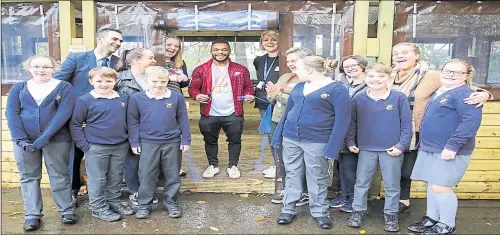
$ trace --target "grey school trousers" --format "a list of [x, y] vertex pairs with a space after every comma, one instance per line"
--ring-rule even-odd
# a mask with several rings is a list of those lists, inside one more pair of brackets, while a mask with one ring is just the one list
[[52, 196], [54, 201], [58, 207], [61, 215], [74, 214], [71, 195], [71, 184], [70, 177], [68, 172], [69, 158], [71, 143], [70, 141], [62, 142], [50, 143], [41, 150], [37, 150], [29, 153], [25, 152], [18, 146], [14, 143], [14, 156], [20, 177], [21, 188], [25, 212], [25, 219], [35, 219], [43, 217], [43, 205], [40, 185], [42, 174], [42, 154], [45, 160], [45, 164], [50, 182]]
[[151, 208], [153, 199], [155, 195], [160, 167], [163, 171], [165, 184], [163, 193], [164, 201], [163, 201], [166, 206], [178, 206], [177, 201], [181, 184], [179, 173], [181, 164], [181, 157], [180, 142], [175, 143], [159, 144], [141, 143], [141, 150], [139, 164], [139, 178], [140, 182], [138, 194], [138, 199], [139, 207]]
[[123, 180], [123, 175], [125, 160], [129, 150], [129, 145], [128, 140], [120, 144], [112, 145], [90, 144], [90, 149], [85, 154], [86, 161], [85, 162], [88, 181], [88, 186], [89, 202], [93, 211], [100, 211], [109, 209], [108, 203], [119, 203], [121, 194], [121, 183]]
[[404, 154], [395, 157], [391, 156], [385, 151], [366, 151], [360, 150], [358, 157], [358, 162], [356, 176], [356, 182], [354, 192], [354, 200], [352, 206], [354, 211], [367, 211], [367, 198], [373, 177], [376, 171], [378, 162], [380, 162], [381, 173], [384, 184], [385, 197], [384, 214], [398, 214], [398, 209], [400, 197], [400, 188], [401, 166], [403, 162], [403, 158]]
[[309, 197], [309, 202], [310, 212], [313, 217], [327, 217], [328, 203], [326, 199], [327, 195], [328, 181], [328, 160], [323, 155], [326, 143], [312, 143], [292, 140], [287, 138], [283, 138], [283, 160], [285, 165], [286, 175], [286, 182], [283, 203], [282, 213], [297, 214], [296, 206], [296, 202], [299, 201], [304, 188], [303, 183], [303, 176], [306, 175], [306, 180]]

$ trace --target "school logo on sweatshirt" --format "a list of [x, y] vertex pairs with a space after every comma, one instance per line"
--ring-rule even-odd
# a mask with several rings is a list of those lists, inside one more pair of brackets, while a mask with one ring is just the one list
[[126, 103], [122, 101], [121, 103], [120, 101], [121, 106], [123, 107], [127, 106], [124, 104]]
[[443, 97], [442, 99], [441, 97], [440, 103], [442, 104], [446, 104], [448, 99], [446, 98], [448, 97]]
[[166, 103], [166, 107], [168, 108], [172, 108], [173, 104], [171, 103]]
[[62, 97], [59, 93], [56, 97], [56, 100], [59, 101], [60, 101]]
[[329, 96], [330, 95], [326, 93], [326, 92], [323, 93], [319, 96], [323, 99], [327, 99]]
[[386, 104], [385, 107], [386, 110], [389, 111], [393, 110], [393, 105], [391, 104]]

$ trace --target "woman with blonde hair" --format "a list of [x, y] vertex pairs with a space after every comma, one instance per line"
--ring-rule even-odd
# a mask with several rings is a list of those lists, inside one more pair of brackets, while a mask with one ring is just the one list
[[165, 62], [164, 67], [170, 72], [169, 79], [168, 89], [182, 93], [181, 89], [189, 85], [189, 81], [186, 64], [182, 58], [182, 43], [180, 38], [173, 36], [166, 36], [165, 45], [165, 51], [164, 56]]
[[[431, 70], [429, 64], [421, 59], [420, 49], [416, 44], [410, 43], [399, 43], [393, 47], [392, 54], [392, 58], [394, 67], [392, 75], [393, 84], [392, 88], [400, 91], [409, 97], [410, 107], [413, 113], [414, 132], [410, 149], [405, 152], [401, 175], [401, 191], [399, 207], [399, 213], [410, 210], [410, 204], [409, 200], [410, 196], [411, 181], [410, 177], [417, 158], [417, 152], [416, 145], [419, 141], [420, 131], [420, 124], [425, 110], [425, 106], [430, 97], [441, 87], [438, 71]], [[479, 88], [473, 87], [476, 92], [471, 93], [469, 97], [464, 99], [465, 103], [480, 106], [488, 100], [494, 99], [488, 92]]]
[[309, 197], [309, 204], [311, 214], [320, 228], [325, 229], [330, 229], [332, 224], [328, 217], [328, 203], [326, 199], [328, 184], [328, 159], [337, 159], [350, 123], [350, 98], [347, 88], [340, 83], [334, 81], [325, 75], [326, 71], [325, 60], [317, 56], [308, 56], [298, 62], [295, 72], [301, 82], [294, 87], [287, 101], [286, 108], [274, 133], [271, 146], [278, 147], [283, 147], [283, 156], [286, 172], [286, 186], [284, 195], [282, 212], [277, 220], [277, 224], [290, 224], [297, 213], [295, 203], [300, 199], [303, 187], [302, 177], [305, 172]]
[[72, 140], [67, 123], [71, 116], [75, 102], [74, 90], [70, 83], [52, 78], [52, 75], [59, 65], [52, 57], [41, 55], [36, 55], [29, 58], [25, 64], [25, 69], [31, 73], [31, 79], [15, 84], [9, 92], [5, 113], [14, 146], [14, 156], [20, 177], [22, 196], [24, 202], [25, 216], [24, 231], [38, 230], [43, 216], [43, 205], [40, 184], [42, 173], [42, 156], [45, 160], [45, 164], [50, 181], [52, 197], [56, 204], [61, 215], [61, 221], [65, 224], [74, 224], [78, 221], [72, 204], [71, 182], [68, 170], [70, 149]]

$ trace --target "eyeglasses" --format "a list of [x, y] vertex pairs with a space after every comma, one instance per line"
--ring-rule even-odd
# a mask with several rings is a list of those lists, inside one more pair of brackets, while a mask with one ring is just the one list
[[468, 72], [457, 71], [447, 70], [442, 70], [441, 73], [448, 75], [456, 75], [460, 76], [466, 74], [468, 74]]
[[360, 65], [358, 64], [352, 64], [354, 65], [343, 66], [343, 68], [344, 70], [349, 69], [353, 69], [357, 67], [358, 66]]
[[44, 67], [36, 66], [30, 66], [30, 68], [35, 69], [42, 69], [45, 70], [52, 69], [55, 67], [42, 66]]

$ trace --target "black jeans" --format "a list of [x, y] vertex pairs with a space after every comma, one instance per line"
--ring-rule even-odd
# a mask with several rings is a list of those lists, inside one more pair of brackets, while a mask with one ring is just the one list
[[244, 120], [243, 116], [236, 116], [234, 113], [229, 116], [208, 116], [210, 117], [201, 116], [199, 123], [199, 127], [204, 139], [206, 152], [209, 165], [214, 165], [214, 167], [218, 167], [218, 140], [221, 128], [223, 129], [226, 134], [228, 144], [229, 160], [228, 167], [237, 166], [241, 150], [241, 137], [243, 129], [243, 124]]
[[[417, 158], [418, 150], [412, 150], [414, 151], [406, 152], [404, 154], [404, 158], [401, 170], [401, 176], [400, 185], [401, 189], [400, 194], [400, 200], [406, 200], [410, 199], [411, 182], [412, 182], [411, 178], [410, 178]], [[417, 132], [416, 135], [416, 141], [418, 144], [419, 140], [419, 132]]]
[[73, 151], [74, 156], [72, 178], [72, 190], [78, 192], [81, 186], [83, 186], [82, 178], [81, 177], [80, 170], [81, 162], [84, 156], [84, 152], [80, 149], [78, 147], [74, 146], [74, 153]]
[[342, 196], [348, 196], [354, 199], [354, 188], [356, 181], [356, 174], [358, 159], [358, 154], [349, 152], [340, 153], [338, 158], [339, 166], [339, 171], [340, 175], [341, 185]]

